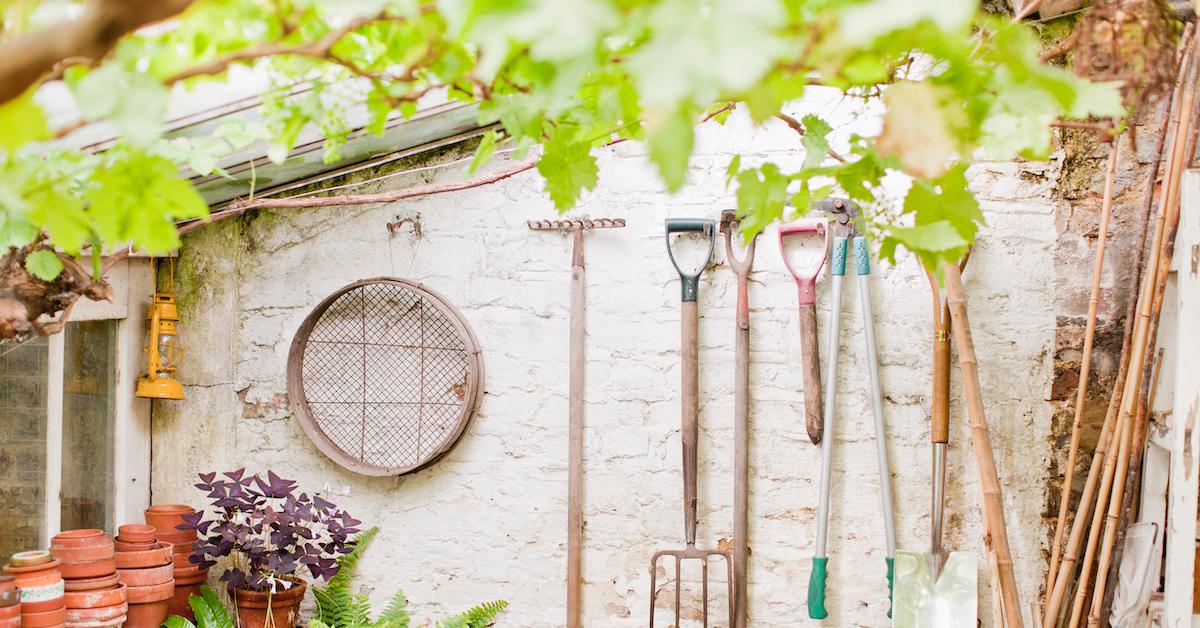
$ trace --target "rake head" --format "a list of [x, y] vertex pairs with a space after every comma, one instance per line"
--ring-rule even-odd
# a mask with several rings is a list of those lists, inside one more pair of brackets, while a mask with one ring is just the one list
[[660, 559], [667, 559], [667, 562], [674, 562], [675, 585], [674, 606], [674, 627], [679, 628], [683, 609], [682, 591], [683, 587], [682, 568], [685, 561], [697, 561], [701, 566], [701, 610], [703, 626], [707, 628], [709, 624], [709, 562], [718, 557], [723, 561], [726, 574], [726, 598], [728, 626], [732, 626], [734, 622], [733, 567], [731, 557], [728, 551], [718, 549], [712, 550], [698, 549], [693, 544], [683, 549], [673, 550], [660, 550], [653, 555], [651, 565], [649, 628], [655, 628], [656, 601], [658, 592], [657, 571]]

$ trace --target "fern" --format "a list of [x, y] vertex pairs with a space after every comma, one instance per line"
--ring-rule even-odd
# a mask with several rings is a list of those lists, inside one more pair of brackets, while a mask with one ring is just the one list
[[[377, 620], [371, 621], [371, 607], [367, 595], [351, 593], [350, 584], [355, 568], [367, 546], [378, 532], [378, 527], [373, 527], [355, 536], [352, 552], [340, 557], [338, 573], [323, 587], [312, 587], [318, 611], [310, 621], [309, 628], [409, 628], [411, 617], [408, 607], [408, 601], [403, 591], [397, 590]], [[506, 601], [499, 600], [478, 605], [459, 615], [443, 620], [437, 624], [437, 628], [485, 628], [493, 623], [495, 618], [507, 605]], [[193, 626], [175, 625], [167, 628], [197, 628]], [[209, 627], [202, 626], [198, 628], [232, 628], [223, 626]]]
[[449, 618], [438, 623], [438, 628], [485, 628], [493, 623], [497, 615], [507, 607], [507, 600], [496, 600], [477, 605], [459, 615]]
[[167, 628], [233, 628], [233, 620], [215, 593], [205, 584], [201, 589], [201, 596], [189, 595], [188, 601], [196, 619], [194, 623], [181, 616], [175, 615], [170, 616], [164, 623]]

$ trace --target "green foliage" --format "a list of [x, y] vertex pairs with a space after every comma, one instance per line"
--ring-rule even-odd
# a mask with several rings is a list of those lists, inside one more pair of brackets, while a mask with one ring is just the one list
[[[370, 542], [379, 533], [376, 526], [362, 532], [355, 537], [353, 550], [339, 559], [339, 571], [324, 587], [313, 587], [317, 610], [310, 622], [310, 628], [409, 628], [412, 616], [408, 608], [408, 601], [403, 591], [396, 591], [386, 607], [376, 620], [371, 620], [372, 610], [371, 605], [366, 595], [351, 592], [350, 586], [354, 570]], [[504, 599], [480, 604], [460, 614], [436, 623], [439, 628], [484, 628], [491, 625], [507, 604]], [[168, 628], [190, 628], [185, 626], [168, 626]]]
[[234, 623], [229, 613], [214, 592], [205, 584], [201, 589], [201, 595], [190, 595], [188, 601], [196, 619], [195, 623], [177, 615], [169, 616], [164, 624], [168, 628], [234, 628]]
[[[996, 160], [1048, 155], [1054, 120], [1124, 116], [1117, 84], [1089, 83], [1069, 71], [1039, 62], [1039, 37], [1031, 28], [981, 13], [978, 0], [851, 0], [359, 0], [354, 2], [198, 0], [170, 26], [125, 36], [110, 57], [95, 67], [69, 66], [62, 76], [85, 119], [112, 123], [122, 139], [102, 156], [49, 148], [39, 142], [55, 133], [32, 92], [0, 106], [0, 245], [25, 245], [43, 231], [61, 252], [79, 256], [92, 241], [161, 253], [178, 245], [174, 222], [205, 216], [204, 205], [179, 172], [219, 173], [220, 158], [253, 142], [262, 142], [272, 160], [282, 163], [306, 128], [323, 133], [326, 161], [336, 160], [350, 130], [344, 113], [361, 105], [369, 114], [368, 131], [380, 133], [391, 115], [412, 116], [422, 95], [434, 93], [480, 105], [480, 123], [499, 123], [503, 130], [484, 134], [467, 176], [488, 162], [502, 141], [510, 142], [517, 158], [540, 144], [538, 169], [553, 204], [564, 212], [599, 181], [596, 152], [613, 140], [646, 140], [649, 157], [671, 192], [685, 185], [701, 111], [724, 123], [730, 102], [763, 124], [814, 84], [834, 86], [854, 98], [882, 98], [884, 127], [878, 137], [843, 137], [833, 120], [804, 115], [803, 160], [795, 171], [779, 162], [732, 165], [743, 229], [750, 233], [789, 215], [788, 202], [799, 212], [829, 192], [851, 197], [868, 211], [864, 230], [878, 238], [887, 258], [903, 246], [929, 261], [951, 259], [973, 239], [982, 219], [962, 177], [962, 164], [980, 149]], [[221, 124], [208, 135], [168, 138], [163, 135], [167, 94], [185, 98], [197, 82], [225, 80], [226, 69], [245, 64], [270, 77], [260, 122]], [[53, 2], [0, 3], [10, 38], [51, 12]], [[878, 187], [887, 174], [906, 174], [914, 180], [900, 212], [886, 208]], [[834, 140], [851, 145], [844, 164], [825, 159]]]

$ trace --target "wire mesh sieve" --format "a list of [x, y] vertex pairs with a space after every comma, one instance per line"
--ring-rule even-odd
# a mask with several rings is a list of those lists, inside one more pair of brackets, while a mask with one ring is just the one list
[[294, 338], [288, 358], [288, 394], [292, 409], [307, 434], [323, 453], [346, 468], [365, 475], [384, 476], [414, 472], [434, 462], [454, 446], [475, 411], [482, 388], [483, 365], [477, 340], [462, 315], [441, 296], [417, 283], [395, 278], [378, 278], [351, 283], [324, 300], [307, 317]]

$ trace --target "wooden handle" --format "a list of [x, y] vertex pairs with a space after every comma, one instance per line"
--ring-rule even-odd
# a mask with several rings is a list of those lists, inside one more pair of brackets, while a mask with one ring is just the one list
[[823, 434], [823, 410], [815, 304], [806, 304], [799, 307], [801, 350], [801, 359], [803, 371], [803, 386], [805, 405], [805, 421], [807, 432], [813, 444], [820, 444]]
[[571, 280], [571, 293], [569, 377], [568, 504], [567, 541], [568, 546], [567, 583], [568, 628], [582, 628], [582, 553], [583, 517], [583, 436], [585, 348], [585, 292], [583, 246], [583, 232], [578, 228], [574, 234], [574, 247]]
[[947, 309], [944, 319], [948, 324], [944, 326], [936, 326], [933, 344], [933, 377], [931, 419], [931, 441], [936, 444], [948, 444], [949, 432], [949, 397], [951, 362], [949, 330], [948, 331], [949, 313]]
[[697, 500], [698, 446], [698, 306], [695, 300], [682, 302], [681, 352], [682, 356], [681, 383], [681, 429], [685, 531], [685, 540], [688, 545], [695, 544], [698, 512]]

